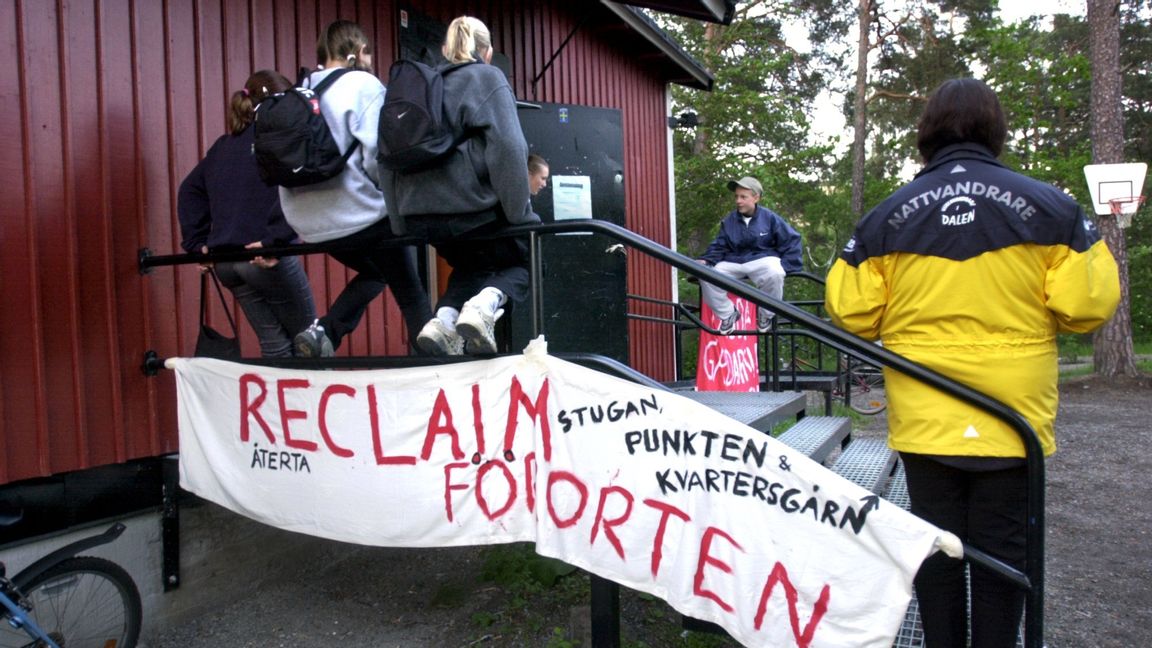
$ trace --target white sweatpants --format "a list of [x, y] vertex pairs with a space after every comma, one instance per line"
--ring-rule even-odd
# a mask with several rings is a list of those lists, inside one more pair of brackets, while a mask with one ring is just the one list
[[[779, 257], [765, 257], [745, 263], [737, 263], [722, 261], [715, 265], [714, 269], [722, 273], [738, 279], [748, 279], [760, 290], [777, 299], [782, 299], [785, 274]], [[717, 316], [723, 319], [732, 316], [735, 307], [726, 290], [702, 281], [700, 285], [703, 299]]]

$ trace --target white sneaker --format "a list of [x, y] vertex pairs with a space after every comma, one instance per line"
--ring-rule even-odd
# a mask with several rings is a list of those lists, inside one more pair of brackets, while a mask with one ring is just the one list
[[494, 354], [498, 351], [494, 335], [494, 323], [504, 313], [503, 309], [498, 309], [493, 315], [468, 301], [464, 305], [457, 323], [457, 332], [466, 342], [469, 355], [482, 354]]
[[729, 317], [721, 319], [717, 327], [719, 335], [727, 335], [732, 333], [735, 329], [740, 315], [739, 311], [734, 311]]
[[772, 312], [762, 309], [758, 310], [757, 323], [757, 331], [764, 334], [770, 330], [774, 316]]
[[455, 331], [449, 328], [439, 318], [433, 318], [427, 322], [418, 335], [416, 342], [419, 349], [432, 356], [458, 356], [463, 354], [464, 339]]

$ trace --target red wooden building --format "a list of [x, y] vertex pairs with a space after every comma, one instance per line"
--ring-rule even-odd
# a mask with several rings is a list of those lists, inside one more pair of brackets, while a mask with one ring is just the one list
[[[318, 30], [337, 17], [358, 21], [376, 43], [378, 72], [397, 56], [402, 12], [414, 12], [446, 25], [455, 15], [472, 14], [490, 25], [497, 50], [507, 56], [511, 81], [519, 99], [617, 109], [622, 116], [627, 228], [671, 247], [673, 232], [667, 89], [669, 82], [710, 89], [711, 77], [639, 10], [639, 6], [717, 22], [730, 19], [735, 2], [720, 0], [618, 3], [541, 0], [417, 0], [403, 4], [389, 0], [76, 0], [64, 3], [17, 0], [0, 4], [0, 41], [15, 73], [0, 91], [9, 118], [0, 121], [0, 173], [6, 180], [0, 207], [0, 290], [4, 302], [0, 360], [0, 484], [23, 482], [170, 454], [177, 449], [173, 377], [146, 377], [140, 368], [147, 349], [168, 356], [191, 353], [197, 329], [198, 283], [194, 266], [163, 267], [141, 276], [137, 261], [142, 247], [160, 255], [179, 252], [174, 199], [181, 180], [224, 129], [225, 103], [253, 70], [272, 66], [292, 78], [298, 66], [313, 64]], [[353, 355], [405, 354], [401, 317], [391, 297], [375, 304], [346, 348]], [[672, 378], [672, 327], [633, 320], [629, 330], [631, 366], [658, 379]], [[665, 300], [673, 295], [674, 277], [667, 267], [633, 254], [628, 260], [627, 292]], [[307, 267], [321, 311], [349, 278], [341, 265], [316, 254], [307, 258]], [[255, 349], [255, 337], [244, 329], [244, 348]]]

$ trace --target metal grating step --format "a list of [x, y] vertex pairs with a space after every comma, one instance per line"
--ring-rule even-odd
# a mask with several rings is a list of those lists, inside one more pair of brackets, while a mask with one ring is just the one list
[[882, 492], [895, 465], [897, 456], [887, 445], [886, 438], [860, 438], [850, 443], [841, 454], [832, 467], [833, 471], [874, 493]]
[[[895, 638], [893, 648], [922, 648], [924, 639], [918, 608], [918, 602], [914, 593], [901, 626]], [[896, 468], [883, 494], [884, 499], [908, 511], [910, 505], [902, 461], [898, 461]]]
[[778, 440], [803, 453], [815, 461], [822, 463], [828, 458], [829, 454], [847, 438], [851, 428], [851, 419], [846, 417], [806, 416], [779, 436]]
[[773, 425], [802, 413], [806, 406], [806, 397], [804, 393], [790, 392], [735, 392], [695, 391], [693, 392], [676, 392], [680, 395], [707, 406], [725, 415], [762, 432], [770, 431]]
[[910, 506], [910, 500], [908, 494], [904, 471], [902, 462], [898, 461], [896, 468], [882, 496], [887, 500], [905, 510], [909, 510]]
[[918, 609], [918, 602], [914, 594], [902, 623], [893, 643], [893, 648], [922, 648], [924, 641], [923, 631]]

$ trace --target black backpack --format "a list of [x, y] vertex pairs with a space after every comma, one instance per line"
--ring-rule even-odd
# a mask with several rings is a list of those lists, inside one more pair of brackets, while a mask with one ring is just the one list
[[261, 179], [269, 186], [297, 187], [317, 183], [339, 175], [359, 141], [342, 154], [320, 110], [320, 95], [350, 69], [344, 68], [333, 71], [313, 89], [302, 87], [309, 71], [301, 70], [301, 82], [290, 90], [268, 96], [256, 106], [253, 125], [254, 141], [253, 151]]
[[443, 76], [472, 63], [464, 63], [441, 68], [434, 68], [416, 61], [398, 60], [390, 66], [386, 94], [379, 121], [377, 162], [382, 168], [394, 171], [415, 171], [429, 168], [456, 148], [468, 137], [467, 133], [453, 132], [445, 116], [443, 102]]

